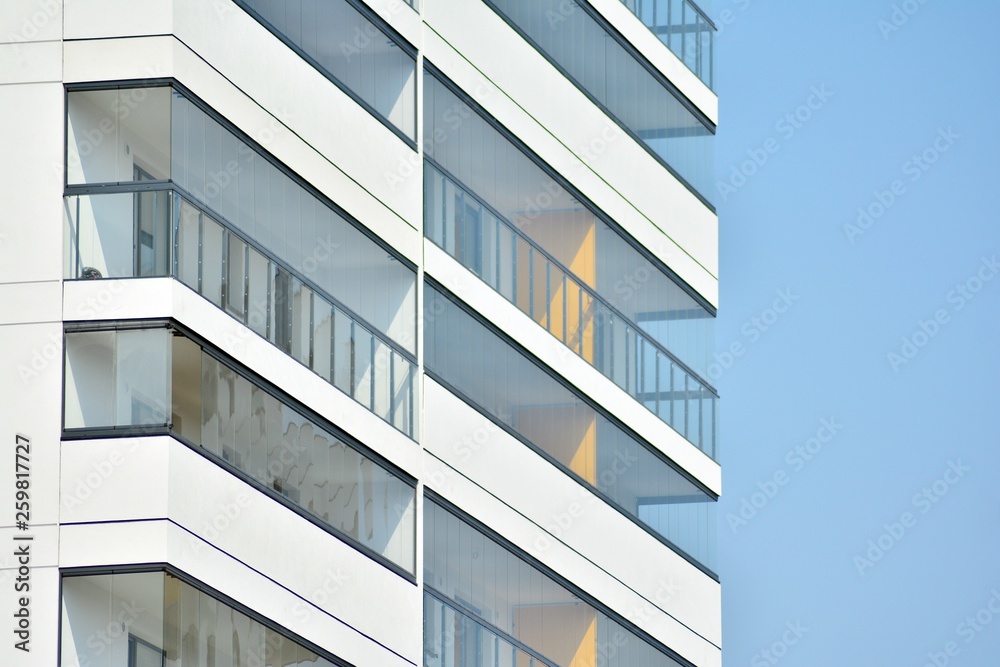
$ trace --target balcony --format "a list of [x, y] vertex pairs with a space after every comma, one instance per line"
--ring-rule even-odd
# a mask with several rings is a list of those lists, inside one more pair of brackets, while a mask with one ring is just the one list
[[429, 161], [425, 161], [425, 235], [573, 351], [713, 459], [716, 454], [718, 394], [699, 379], [691, 369], [498, 212]]
[[171, 277], [177, 279], [409, 437], [415, 437], [416, 358], [310, 280], [305, 273], [293, 269], [247, 239], [219, 215], [198, 204], [178, 187], [167, 183], [138, 183], [104, 188], [98, 193], [71, 195], [63, 199], [67, 226], [66, 277], [72, 279]]
[[714, 26], [702, 9], [688, 0], [622, 0], [623, 4], [633, 13], [707, 86], [712, 90], [714, 77]]

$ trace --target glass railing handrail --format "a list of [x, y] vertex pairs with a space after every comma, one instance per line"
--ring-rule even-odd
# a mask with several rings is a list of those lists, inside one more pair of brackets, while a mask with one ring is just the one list
[[[717, 391], [697, 373], [659, 342], [647, 334], [644, 330], [592, 288], [577, 278], [573, 272], [539, 245], [505, 217], [476, 194], [465, 187], [448, 172], [431, 158], [425, 156], [425, 161], [429, 163], [432, 169], [495, 216], [500, 224], [516, 235], [553, 265], [570, 278], [575, 286], [629, 325], [642, 339], [668, 358], [703, 387], [718, 397]], [[432, 239], [439, 246], [436, 239]]]
[[[705, 31], [694, 24], [682, 23], [678, 25], [671, 20], [669, 9], [666, 11], [667, 21], [651, 20], [642, 10], [643, 0], [621, 0], [628, 10], [632, 13], [690, 70], [711, 90], [714, 85], [714, 50], [713, 35], [717, 30], [715, 23], [698, 4], [689, 0], [680, 0], [683, 6], [694, 12], [708, 27], [711, 31], [708, 35], [708, 44], [695, 44], [694, 49], [676, 48], [663, 36], [675, 33], [687, 34], [692, 33], [697, 34]], [[694, 51], [695, 64], [689, 63], [689, 55], [686, 51]], [[659, 8], [663, 5], [654, 4], [654, 14], [659, 15]], [[702, 58], [703, 49], [708, 51], [708, 58]]]
[[[146, 182], [95, 184], [85, 186], [69, 186], [66, 190], [65, 197], [99, 194], [119, 194], [133, 192], [168, 191], [174, 192], [194, 208], [216, 221], [232, 235], [237, 237], [249, 247], [266, 257], [278, 267], [301, 282], [320, 297], [343, 312], [355, 323], [367, 332], [413, 363], [417, 361], [415, 355], [402, 347], [334, 296], [330, 295], [314, 282], [278, 258], [274, 254], [245, 235], [224, 217], [206, 205], [199, 203], [197, 199], [184, 188], [169, 180], [159, 180]], [[176, 270], [176, 261], [173, 252], [170, 262], [172, 270]], [[169, 247], [172, 252], [177, 246], [173, 239]], [[171, 228], [172, 235], [177, 231]]]
[[[79, 236], [84, 226], [78, 206], [82, 198], [131, 195], [139, 197], [166, 193], [168, 201], [159, 215], [168, 214], [163, 237], [144, 246], [135, 234], [141, 234], [139, 212], [139, 198], [124, 218], [133, 220], [128, 233], [132, 243], [125, 253], [130, 267], [122, 277], [171, 276], [196, 291], [209, 301], [410, 438], [415, 434], [416, 413], [414, 380], [417, 366], [414, 358], [312, 283], [238, 232], [207, 207], [196, 203], [183, 189], [166, 181], [151, 187], [148, 183], [132, 188], [116, 186], [113, 193], [105, 189], [67, 188], [67, 216], [76, 229], [70, 232], [70, 278], [103, 278], [99, 269], [84, 266]], [[253, 306], [264, 309], [263, 322], [253, 319], [263, 313], [250, 307], [252, 255], [259, 255], [267, 267], [265, 291]], [[186, 206], [196, 217], [197, 248], [182, 248], [180, 215]], [[211, 224], [218, 229], [217, 247], [210, 258], [204, 257], [207, 239], [201, 238]], [[304, 300], [299, 305], [309, 322], [297, 321], [294, 313], [286, 309], [294, 308], [296, 283], [300, 285]], [[325, 324], [312, 318], [325, 306], [328, 310], [329, 341], [315, 335]], [[230, 248], [234, 243], [246, 249], [246, 255], [229, 268]], [[203, 284], [202, 267], [210, 261], [217, 269], [211, 286]], [[144, 249], [160, 259], [151, 270], [144, 268]], [[233, 292], [229, 292], [231, 270], [239, 271], [242, 282]], [[180, 263], [189, 264], [196, 261], [196, 275], [185, 275]], [[284, 290], [275, 284], [280, 275], [289, 280]], [[347, 344], [342, 352], [335, 349], [334, 340]], [[76, 210], [69, 212], [71, 201], [76, 200]], [[230, 294], [242, 294], [238, 304]]]

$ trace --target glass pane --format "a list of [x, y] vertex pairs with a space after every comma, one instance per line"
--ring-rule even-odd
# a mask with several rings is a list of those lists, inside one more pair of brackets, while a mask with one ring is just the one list
[[166, 179], [170, 177], [170, 87], [90, 91], [73, 91], [68, 93], [67, 146], [67, 184], [128, 182], [135, 180]]
[[202, 355], [201, 381], [202, 385], [201, 426], [201, 445], [208, 450], [221, 456], [221, 446], [219, 440], [220, 424], [223, 418], [218, 412], [219, 402], [219, 383], [220, 363], [209, 355]]
[[268, 306], [269, 274], [269, 262], [266, 257], [251, 247], [249, 250], [247, 300], [248, 306], [248, 327], [263, 337], [267, 338]]
[[313, 304], [312, 341], [313, 349], [311, 367], [314, 371], [326, 380], [332, 381], [331, 374], [333, 319], [333, 307], [318, 295], [314, 295]]
[[223, 254], [224, 250], [223, 229], [221, 225], [206, 215], [202, 217], [202, 241], [201, 294], [218, 307], [222, 307]]
[[390, 412], [391, 395], [390, 384], [391, 361], [390, 356], [391, 351], [388, 345], [376, 338], [373, 342], [373, 362], [372, 381], [374, 385], [372, 389], [373, 397], [372, 409], [375, 414], [388, 421], [391, 417]]
[[270, 341], [287, 354], [291, 354], [292, 348], [293, 297], [292, 299], [293, 280], [292, 276], [280, 267], [272, 265], [274, 269], [270, 307], [271, 311], [270, 334]]
[[199, 292], [199, 277], [201, 260], [200, 255], [201, 242], [200, 237], [200, 211], [179, 196], [175, 199], [179, 205], [177, 239], [177, 277], [181, 282]]
[[171, 193], [165, 190], [139, 193], [135, 194], [136, 238], [136, 246], [139, 276], [169, 276], [170, 203]]
[[200, 347], [188, 338], [180, 336], [171, 336], [172, 354], [172, 399], [171, 422], [173, 431], [192, 442], [199, 443], [201, 439], [202, 372], [201, 367], [202, 352]]
[[114, 422], [114, 356], [115, 332], [111, 331], [70, 333], [66, 335], [66, 353], [64, 414], [65, 428], [113, 426]]
[[352, 395], [356, 400], [370, 409], [373, 409], [373, 371], [374, 337], [365, 328], [355, 324], [353, 331], [354, 344], [353, 349], [354, 364], [353, 387]]
[[306, 366], [311, 366], [311, 340], [312, 326], [311, 322], [313, 291], [296, 278], [292, 278], [291, 327], [291, 356]]
[[133, 227], [133, 195], [129, 193], [72, 197], [66, 198], [66, 212], [70, 238], [72, 269], [70, 277], [96, 278], [115, 277], [130, 277], [134, 276]]
[[170, 403], [169, 356], [168, 340], [170, 333], [166, 328], [162, 329], [118, 332], [116, 352], [116, 381], [115, 385], [116, 411], [115, 425], [166, 425], [168, 420], [168, 407]]
[[242, 322], [245, 322], [246, 271], [247, 265], [246, 255], [247, 251], [246, 244], [238, 237], [231, 233], [227, 233], [228, 240], [227, 247], [225, 278], [225, 307], [228, 312]]
[[333, 384], [346, 393], [353, 395], [354, 358], [352, 353], [354, 345], [353, 338], [353, 323], [347, 315], [338, 309], [334, 309], [333, 370]]

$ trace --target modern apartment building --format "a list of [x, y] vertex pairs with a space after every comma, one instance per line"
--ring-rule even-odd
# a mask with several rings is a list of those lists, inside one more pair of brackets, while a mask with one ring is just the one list
[[717, 120], [711, 23], [691, 0], [7, 0], [0, 9], [0, 415], [5, 454], [0, 462], [1, 665], [38, 667], [488, 666], [717, 667], [721, 664], [720, 585], [714, 563], [715, 503], [721, 490], [717, 395], [708, 372], [717, 299], [717, 217], [711, 200], [712, 140]]

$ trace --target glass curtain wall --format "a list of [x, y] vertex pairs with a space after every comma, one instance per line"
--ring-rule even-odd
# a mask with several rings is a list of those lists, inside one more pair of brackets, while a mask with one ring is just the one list
[[412, 437], [414, 429], [416, 313], [415, 271], [177, 91], [164, 87], [69, 92], [68, 105], [66, 274], [68, 278], [174, 276]]
[[487, 535], [427, 497], [424, 503], [424, 543], [425, 619], [424, 630], [425, 666], [430, 667], [479, 667], [532, 665], [618, 667], [680, 667], [678, 662]]
[[237, 4], [279, 37], [291, 45], [314, 66], [340, 86], [391, 127], [412, 142], [416, 141], [416, 78], [415, 53], [379, 21], [362, 12], [349, 0], [237, 0]]
[[[529, 442], [577, 480], [602, 494], [609, 502], [662, 538], [677, 550], [710, 570], [715, 566], [715, 502], [708, 493], [560, 381], [432, 285], [425, 286], [425, 368], [485, 412]], [[703, 418], [704, 412], [698, 401], [678, 400], [677, 409], [692, 412], [692, 418]]]
[[[425, 76], [425, 235], [705, 452], [714, 457], [716, 449], [715, 416], [717, 394], [705, 379], [714, 345], [714, 316], [674, 280], [581, 201], [582, 197], [565, 187], [429, 71]], [[682, 396], [708, 402], [712, 416], [707, 426], [673, 410], [673, 401]]]
[[331, 667], [345, 663], [317, 652], [278, 627], [251, 617], [167, 571], [142, 573], [123, 573], [62, 577], [62, 616], [60, 650], [60, 664], [64, 667], [285, 667]]
[[162, 326], [158, 328], [66, 332], [64, 426], [68, 434], [80, 437], [90, 433], [135, 432], [135, 427], [160, 427], [259, 483], [273, 495], [280, 496], [337, 534], [360, 545], [413, 574], [415, 566], [415, 489], [319, 423], [247, 377], [245, 372], [225, 362], [176, 330]]
[[626, 48], [615, 32], [593, 14], [583, 1], [569, 3], [564, 0], [484, 0], [523, 34], [580, 88], [594, 99], [621, 125], [675, 172], [698, 197], [711, 204], [714, 192], [713, 138], [715, 128], [700, 114], [696, 114], [666, 82], [662, 75], [655, 75], [632, 49]]

